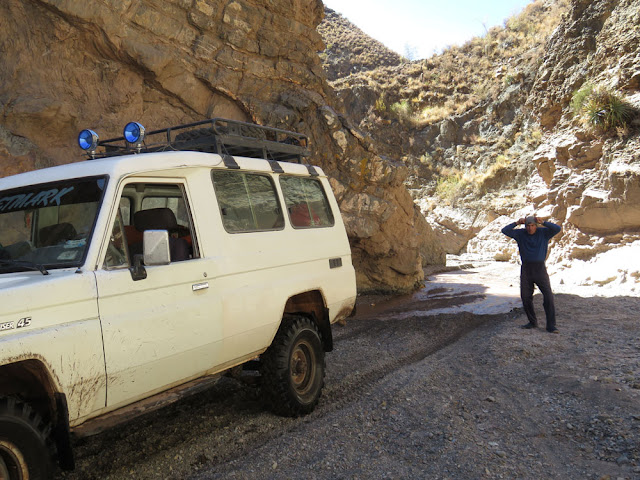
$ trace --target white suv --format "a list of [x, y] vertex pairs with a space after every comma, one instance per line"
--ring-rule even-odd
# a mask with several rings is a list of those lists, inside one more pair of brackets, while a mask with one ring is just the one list
[[[348, 316], [354, 309], [356, 290], [349, 243], [334, 196], [323, 170], [301, 163], [306, 153], [306, 136], [219, 118], [144, 134], [144, 128], [135, 122], [126, 126], [123, 138], [100, 141], [94, 131], [81, 131], [79, 142], [92, 159], [0, 179], [0, 470], [0, 480], [49, 478], [53, 453], [63, 469], [73, 469], [70, 433], [89, 434], [161, 402], [167, 390], [181, 393], [245, 364], [257, 365], [266, 402], [278, 414], [298, 416], [314, 410], [324, 385], [324, 352], [332, 350], [331, 324]], [[163, 141], [149, 143], [152, 136], [163, 136]]]

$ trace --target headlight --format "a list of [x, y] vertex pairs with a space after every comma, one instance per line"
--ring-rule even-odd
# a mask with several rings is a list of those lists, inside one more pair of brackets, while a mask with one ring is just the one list
[[81, 148], [86, 151], [93, 152], [96, 150], [98, 143], [99, 139], [98, 134], [91, 130], [85, 129], [80, 132], [78, 136], [78, 143]]

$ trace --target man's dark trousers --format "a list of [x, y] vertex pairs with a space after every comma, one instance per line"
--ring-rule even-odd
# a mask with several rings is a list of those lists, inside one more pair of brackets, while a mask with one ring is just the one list
[[554, 300], [549, 279], [544, 262], [524, 262], [521, 267], [520, 288], [523, 307], [530, 323], [537, 326], [537, 320], [534, 308], [533, 302], [534, 284], [537, 285], [543, 295], [543, 305], [546, 317], [546, 327], [548, 331], [554, 328], [556, 321]]

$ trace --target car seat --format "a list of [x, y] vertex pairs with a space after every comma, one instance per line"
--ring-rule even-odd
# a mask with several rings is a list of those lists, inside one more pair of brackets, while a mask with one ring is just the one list
[[[177, 220], [172, 210], [168, 208], [154, 208], [152, 209], [136, 211], [133, 218], [135, 228], [140, 232], [147, 230], [166, 230], [170, 233], [178, 228]], [[189, 244], [184, 238], [176, 238], [169, 235], [170, 257], [172, 262], [187, 260], [189, 257]], [[130, 250], [131, 255], [142, 253], [142, 242], [138, 242], [131, 245]]]

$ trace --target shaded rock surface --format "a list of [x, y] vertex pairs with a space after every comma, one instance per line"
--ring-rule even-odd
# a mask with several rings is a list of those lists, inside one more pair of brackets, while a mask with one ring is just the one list
[[0, 71], [0, 175], [6, 175], [82, 159], [73, 142], [81, 128], [93, 128], [104, 138], [119, 136], [125, 123], [135, 120], [152, 129], [218, 116], [294, 130], [310, 136], [314, 164], [319, 164], [332, 178], [332, 184], [342, 210], [352, 246], [360, 290], [409, 291], [423, 280], [422, 264], [444, 263], [444, 252], [435, 245], [430, 245], [430, 228], [415, 207], [403, 183], [408, 170], [385, 159], [340, 114], [316, 53], [325, 47], [316, 29], [324, 13], [320, 0], [195, 0], [152, 0], [137, 2], [104, 1], [96, 4], [64, 0], [8, 0], [0, 3], [0, 49], [3, 53], [3, 67]]

